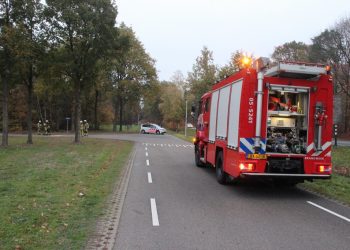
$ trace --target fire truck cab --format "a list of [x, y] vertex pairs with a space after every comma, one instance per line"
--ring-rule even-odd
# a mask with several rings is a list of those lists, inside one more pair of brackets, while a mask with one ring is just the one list
[[329, 179], [332, 171], [331, 156], [332, 134], [333, 90], [332, 77], [329, 71], [324, 65], [294, 62], [279, 62], [268, 68], [264, 63], [267, 59], [260, 59], [255, 62], [255, 67], [248, 67], [235, 74], [228, 77], [213, 86], [211, 90], [203, 95], [200, 103], [195, 143], [195, 162], [198, 167], [209, 165], [215, 167], [218, 182], [224, 184], [228, 181], [229, 177], [234, 180], [251, 177], [267, 178], [285, 182], [296, 183], [318, 178], [323, 179]]

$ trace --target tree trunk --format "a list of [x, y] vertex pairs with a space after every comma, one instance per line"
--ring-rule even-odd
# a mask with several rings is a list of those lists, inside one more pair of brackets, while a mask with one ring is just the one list
[[3, 120], [2, 127], [2, 145], [3, 147], [7, 147], [8, 145], [8, 98], [9, 94], [8, 89], [8, 76], [6, 71], [2, 80], [3, 90], [2, 89], [3, 94], [2, 109], [2, 116]]
[[30, 71], [27, 85], [28, 95], [27, 106], [28, 104], [27, 117], [27, 121], [28, 133], [27, 144], [33, 144], [32, 135], [32, 117], [33, 99], [33, 77], [32, 66], [30, 66]]
[[[5, 42], [5, 45], [3, 46], [4, 58], [5, 65], [4, 66], [4, 70], [2, 78], [3, 90], [3, 94], [2, 109], [3, 115], [2, 120], [3, 118], [2, 135], [2, 146], [7, 148], [8, 144], [8, 127], [9, 123], [8, 114], [8, 110], [9, 84], [11, 64], [10, 60], [11, 58], [10, 52], [8, 47]], [[11, 28], [12, 24], [10, 20], [11, 10], [10, 11], [11, 6], [10, 5], [11, 3], [7, 1], [4, 2], [3, 17], [3, 24], [2, 22], [3, 27]]]
[[94, 126], [95, 130], [99, 130], [98, 117], [98, 103], [99, 91], [97, 90], [95, 90], [95, 100], [94, 115]]
[[119, 132], [122, 132], [123, 118], [123, 100], [121, 96], [119, 99]]
[[344, 129], [345, 133], [348, 133], [349, 129], [349, 118], [348, 120], [349, 114], [349, 96], [347, 95], [345, 95], [345, 112], [344, 117], [345, 115], [345, 121], [344, 125], [345, 125]]
[[74, 106], [74, 120], [75, 134], [75, 138], [74, 142], [76, 143], [80, 143], [80, 125], [81, 107], [80, 94], [81, 90], [80, 83], [80, 79], [79, 79], [75, 81], [74, 85], [74, 95], [75, 99]]
[[115, 101], [114, 104], [114, 112], [113, 127], [113, 132], [117, 132], [117, 128], [116, 130], [117, 124], [118, 108], [117, 101]]
[[71, 132], [74, 132], [75, 130], [75, 123], [74, 125], [75, 119], [74, 121], [75, 117], [74, 110], [73, 108], [70, 118], [71, 117], [70, 121], [69, 121], [71, 124]]
[[343, 129], [343, 133], [347, 133], [348, 125], [346, 124], [348, 124], [347, 120], [348, 112], [347, 107], [348, 109], [348, 97], [345, 93], [344, 96], [343, 94], [344, 100], [342, 104], [343, 110], [342, 116], [343, 116], [342, 118], [344, 126]]

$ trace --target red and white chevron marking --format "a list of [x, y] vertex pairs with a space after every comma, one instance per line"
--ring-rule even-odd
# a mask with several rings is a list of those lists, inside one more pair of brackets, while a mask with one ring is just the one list
[[311, 156], [326, 157], [330, 157], [331, 155], [331, 147], [332, 143], [330, 140], [322, 145], [322, 151], [316, 151], [316, 148], [314, 143], [311, 143], [307, 148], [307, 155]]

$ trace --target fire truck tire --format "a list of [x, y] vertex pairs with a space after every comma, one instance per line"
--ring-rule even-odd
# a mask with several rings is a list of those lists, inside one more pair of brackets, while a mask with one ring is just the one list
[[145, 134], [145, 130], [141, 130], [141, 134]]
[[218, 182], [223, 185], [227, 184], [228, 180], [228, 174], [224, 172], [223, 167], [223, 155], [221, 151], [219, 152], [218, 153], [216, 159], [216, 165], [215, 163], [216, 171], [216, 177]]
[[196, 145], [195, 148], [195, 163], [197, 167], [204, 167], [205, 165], [204, 163], [200, 161], [200, 153], [198, 147], [198, 145]]
[[157, 129], [156, 134], [159, 135], [160, 133], [159, 129], [158, 131]]

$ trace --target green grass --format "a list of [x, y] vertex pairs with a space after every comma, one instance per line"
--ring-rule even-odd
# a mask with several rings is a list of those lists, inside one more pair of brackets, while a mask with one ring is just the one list
[[346, 167], [350, 168], [350, 147], [333, 147], [332, 151], [332, 155], [333, 165], [337, 167]]
[[[119, 126], [118, 124], [116, 128], [117, 130], [116, 134], [117, 133], [139, 133], [140, 131], [140, 125], [136, 125], [137, 124], [133, 125], [128, 125], [130, 126], [123, 125], [122, 128], [122, 132], [119, 132]], [[100, 131], [105, 132], [113, 132], [113, 125], [111, 124], [101, 124], [100, 129]]]
[[[350, 205], [350, 177], [339, 175], [333, 172], [331, 180], [314, 180], [314, 182], [306, 182], [302, 184], [299, 184], [300, 186], [322, 194], [328, 197], [333, 198]], [[350, 147], [333, 147], [332, 154], [332, 158], [333, 168], [344, 167], [350, 167]]]
[[195, 138], [196, 130], [194, 129], [187, 129], [187, 135], [186, 137], [184, 131], [180, 131], [176, 133], [175, 131], [168, 130], [167, 132], [172, 135], [183, 140], [187, 141], [192, 143], [193, 141], [192, 140], [194, 136]]
[[[121, 171], [132, 148], [132, 142], [125, 142], [104, 140], [84, 139], [83, 143], [78, 145], [73, 144], [71, 138], [34, 138], [34, 145], [25, 145], [26, 137], [10, 137], [9, 148], [0, 148], [0, 249], [14, 249], [17, 245], [24, 249], [82, 249], [86, 243], [88, 236], [94, 228], [94, 224], [97, 218], [102, 215], [104, 206], [107, 196], [111, 193], [113, 186]], [[83, 193], [85, 195], [80, 198], [79, 193]]]
[[342, 176], [335, 174], [333, 174], [331, 179], [329, 180], [314, 180], [314, 182], [306, 182], [302, 184], [298, 184], [302, 187], [306, 188], [315, 192], [317, 192], [326, 196], [333, 199], [336, 199], [346, 204], [350, 205], [350, 178], [348, 177]]

